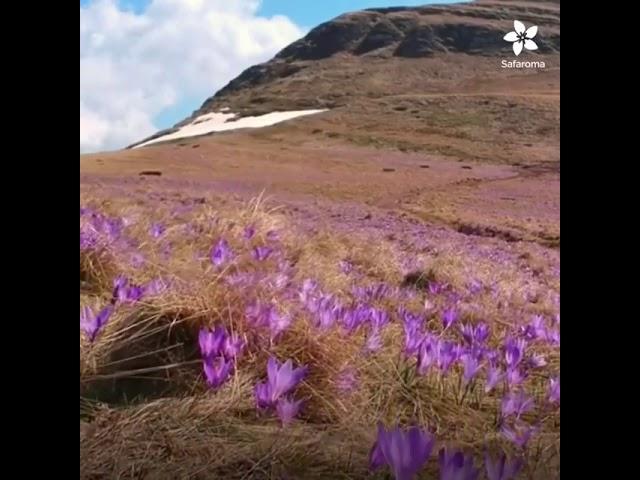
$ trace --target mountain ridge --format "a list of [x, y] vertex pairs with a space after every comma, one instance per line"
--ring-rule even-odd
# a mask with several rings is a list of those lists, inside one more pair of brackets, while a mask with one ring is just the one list
[[[559, 1], [530, 1], [481, 0], [459, 4], [377, 8], [345, 13], [312, 29], [303, 37], [282, 49], [269, 61], [249, 67], [204, 101], [202, 105], [189, 116], [172, 127], [136, 143], [132, 147], [174, 132], [203, 115], [228, 108], [239, 117], [280, 111], [308, 109], [332, 109], [352, 103], [358, 97], [382, 98], [388, 93], [397, 94], [391, 83], [405, 86], [406, 92], [454, 91], [455, 84], [486, 70], [490, 76], [495, 66], [494, 57], [510, 58], [510, 46], [503, 38], [516, 19], [540, 26], [536, 41], [539, 51], [527, 53], [536, 59], [544, 59], [551, 69], [559, 66], [560, 35], [559, 30]], [[471, 67], [467, 73], [456, 66], [458, 57]], [[421, 71], [424, 81], [412, 81], [413, 71]], [[453, 77], [442, 62], [451, 64], [458, 71]], [[375, 77], [380, 85], [371, 87], [370, 77]], [[384, 79], [385, 70], [390, 72]]]

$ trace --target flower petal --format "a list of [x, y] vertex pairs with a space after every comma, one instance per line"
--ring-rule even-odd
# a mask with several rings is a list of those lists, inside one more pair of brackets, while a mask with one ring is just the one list
[[522, 51], [523, 47], [523, 43], [519, 41], [514, 43], [513, 44], [513, 50], [516, 56], [518, 56]]
[[533, 41], [532, 40], [526, 39], [524, 43], [524, 47], [528, 50], [537, 50], [538, 48], [537, 44]]
[[514, 28], [516, 32], [516, 33], [520, 34], [524, 33], [526, 29], [525, 25], [521, 22], [517, 20], [514, 20]]
[[504, 40], [510, 42], [515, 42], [518, 40], [518, 36], [517, 32], [513, 31], [511, 32], [510, 32], [503, 37]]
[[538, 27], [536, 26], [532, 26], [526, 30], [526, 38], [531, 39], [535, 37], [538, 31]]

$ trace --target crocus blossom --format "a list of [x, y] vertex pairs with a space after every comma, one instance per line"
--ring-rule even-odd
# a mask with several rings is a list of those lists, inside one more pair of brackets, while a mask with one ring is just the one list
[[224, 357], [220, 357], [216, 358], [203, 358], [203, 367], [207, 383], [211, 388], [215, 389], [219, 388], [228, 379], [233, 367], [233, 362], [225, 359]]
[[283, 427], [289, 425], [293, 420], [299, 413], [304, 400], [294, 400], [287, 398], [280, 398], [277, 402], [276, 406], [276, 410], [277, 414], [281, 421]]
[[289, 393], [299, 384], [306, 375], [308, 370], [306, 366], [294, 368], [291, 359], [287, 360], [284, 364], [280, 365], [276, 358], [272, 356], [268, 359], [267, 370], [267, 382], [262, 383], [257, 385], [255, 390], [256, 398], [259, 407], [263, 408], [268, 407], [273, 407], [280, 398]]
[[432, 435], [416, 426], [413, 426], [406, 430], [397, 427], [386, 431], [383, 425], [379, 423], [377, 439], [370, 453], [370, 467], [373, 471], [385, 465], [389, 467], [396, 480], [411, 480], [423, 467], [430, 457], [434, 444], [434, 439]]
[[94, 342], [100, 332], [104, 327], [108, 321], [113, 311], [112, 305], [107, 305], [96, 314], [92, 311], [90, 307], [86, 306], [81, 310], [80, 317], [80, 326], [89, 341]]
[[485, 455], [485, 466], [488, 480], [514, 480], [524, 464], [523, 463], [522, 459], [518, 458], [508, 460], [504, 453], [495, 460], [487, 452]]
[[212, 263], [216, 266], [220, 266], [229, 261], [233, 257], [233, 252], [228, 243], [225, 239], [220, 239], [216, 245], [212, 249], [210, 256]]
[[550, 379], [549, 383], [548, 394], [548, 399], [550, 403], [554, 404], [560, 402], [560, 381], [559, 377], [555, 377]]
[[446, 448], [442, 448], [439, 453], [440, 480], [475, 480], [479, 477], [480, 470], [475, 467], [473, 457], [469, 455], [465, 456], [464, 452], [458, 451], [452, 452]]

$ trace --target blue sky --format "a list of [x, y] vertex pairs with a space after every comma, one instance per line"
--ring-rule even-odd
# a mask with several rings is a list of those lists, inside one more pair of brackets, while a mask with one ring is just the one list
[[164, 8], [148, 9], [153, 0], [81, 0], [81, 151], [94, 151], [119, 147], [156, 131], [167, 128], [188, 116], [216, 91], [250, 65], [268, 60], [279, 50], [317, 25], [346, 12], [368, 8], [454, 3], [448, 0], [261, 0], [256, 12], [254, 0], [204, 0], [196, 8], [197, 0], [157, 0]]
[[[428, 4], [441, 4], [454, 3], [450, 0], [330, 0], [262, 0], [257, 14], [263, 16], [284, 15], [290, 18], [293, 22], [302, 27], [310, 28], [348, 11], [358, 10], [366, 8], [373, 8], [393, 6], [412, 6]], [[122, 6], [137, 13], [142, 13], [151, 0], [119, 0]], [[88, 4], [91, 0], [80, 0], [81, 7]]]
[[278, 14], [285, 15], [291, 19], [297, 24], [304, 27], [310, 28], [346, 12], [368, 8], [374, 8], [394, 6], [410, 6], [423, 5], [429, 3], [433, 4], [440, 3], [452, 3], [451, 1], [443, 0], [393, 0], [389, 1], [385, 0], [317, 0], [313, 1], [291, 0], [263, 0], [259, 13], [265, 16], [270, 16]]

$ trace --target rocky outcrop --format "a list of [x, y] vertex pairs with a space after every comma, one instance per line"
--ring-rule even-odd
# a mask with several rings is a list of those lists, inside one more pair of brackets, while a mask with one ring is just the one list
[[540, 53], [559, 52], [559, 23], [558, 8], [551, 2], [474, 2], [469, 4], [411, 8], [407, 7], [366, 10], [341, 16], [310, 31], [308, 35], [281, 51], [275, 58], [289, 61], [320, 60], [339, 53], [355, 55], [364, 55], [379, 50], [385, 50], [379, 54], [412, 58], [425, 57], [436, 53], [449, 52], [483, 55], [492, 55], [504, 50], [504, 35], [514, 19], [541, 26], [541, 30], [546, 35], [538, 37]]

